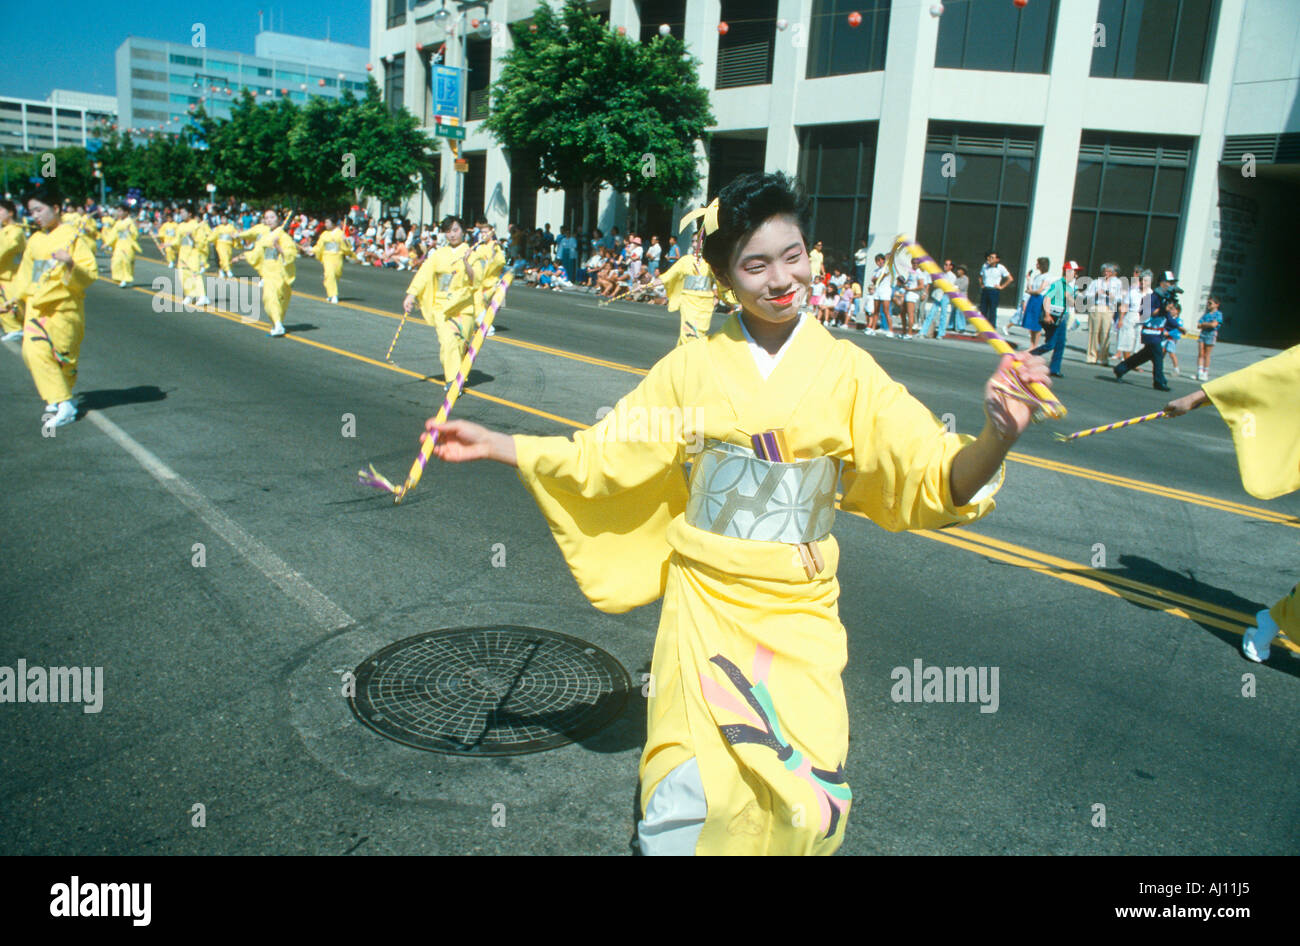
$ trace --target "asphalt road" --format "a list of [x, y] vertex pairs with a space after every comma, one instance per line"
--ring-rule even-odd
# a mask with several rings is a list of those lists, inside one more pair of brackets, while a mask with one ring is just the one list
[[[168, 271], [142, 257], [134, 290], [92, 285], [79, 386], [90, 413], [52, 438], [40, 435], [41, 405], [13, 344], [0, 358], [0, 477], [8, 484], [0, 518], [0, 666], [103, 666], [103, 711], [64, 704], [0, 704], [0, 838], [4, 853], [75, 854], [202, 853], [628, 853], [645, 708], [635, 694], [622, 718], [596, 736], [554, 751], [502, 759], [459, 758], [407, 748], [361, 727], [340, 696], [340, 674], [392, 641], [438, 628], [512, 623], [558, 630], [605, 648], [637, 679], [649, 666], [658, 606], [615, 617], [595, 611], [579, 593], [542, 518], [512, 472], [496, 464], [434, 465], [403, 507], [354, 483], [364, 464], [400, 477], [414, 457], [422, 424], [441, 401], [434, 332], [408, 322], [390, 367], [384, 361], [408, 275], [347, 266], [338, 307], [324, 304], [317, 263], [302, 260], [285, 339], [215, 312], [155, 312], [149, 280]], [[994, 514], [970, 529], [895, 536], [854, 515], [837, 519], [852, 743], [846, 768], [855, 798], [843, 853], [1295, 854], [1299, 851], [1300, 663], [1277, 644], [1267, 666], [1250, 665], [1238, 653], [1242, 626], [1296, 582], [1300, 495], [1264, 503], [1242, 492], [1227, 430], [1212, 409], [1062, 446], [1051, 435], [1159, 409], [1166, 399], [1144, 379], [1118, 385], [1073, 356], [1056, 388], [1071, 414], [1063, 424], [1035, 426], [1018, 445]], [[515, 287], [455, 413], [510, 433], [565, 434], [617, 401], [676, 340], [676, 318], [664, 310]], [[847, 334], [934, 411], [975, 433], [992, 353], [970, 341], [906, 342]], [[984, 714], [975, 703], [894, 703], [891, 671], [922, 665], [998, 668], [998, 710]]]

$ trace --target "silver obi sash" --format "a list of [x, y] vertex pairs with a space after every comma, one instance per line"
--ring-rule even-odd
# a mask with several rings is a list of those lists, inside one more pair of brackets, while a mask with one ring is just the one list
[[274, 242], [264, 247], [263, 252], [263, 258], [266, 260], [276, 260], [280, 258], [280, 252], [278, 247]]
[[838, 463], [828, 457], [785, 463], [759, 459], [751, 449], [716, 440], [707, 440], [703, 451], [693, 461], [690, 479], [690, 494], [684, 518], [693, 527], [729, 537], [784, 543], [806, 543], [821, 540], [829, 534], [835, 517], [834, 502]]
[[324, 245], [324, 252], [339, 252], [339, 244], [334, 241], [327, 241]]
[[438, 273], [439, 287], [439, 291], [444, 293], [448, 291], [453, 280], [456, 274], [454, 273]]
[[684, 277], [683, 286], [684, 291], [709, 292], [713, 290], [714, 281], [711, 276], [690, 274]]

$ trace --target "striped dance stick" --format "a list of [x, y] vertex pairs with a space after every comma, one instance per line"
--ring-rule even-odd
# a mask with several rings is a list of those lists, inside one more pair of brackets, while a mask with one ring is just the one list
[[1148, 421], [1173, 416], [1167, 414], [1163, 411], [1160, 411], [1073, 433], [1069, 435], [1056, 434], [1056, 439], [1060, 442], [1070, 442], [1081, 438], [1122, 428]]
[[[494, 296], [471, 340], [456, 376], [449, 386], [443, 403], [434, 421], [437, 425], [445, 422], [462, 391], [474, 361], [480, 351], [487, 332], [504, 300], [506, 293], [513, 279], [513, 272], [507, 272], [494, 289]], [[394, 504], [400, 504], [407, 493], [418, 484], [438, 439], [436, 432], [426, 437], [403, 485], [399, 488], [378, 473], [371, 464], [369, 471], [360, 471], [358, 477], [361, 484], [387, 490], [394, 494]]]
[[[938, 264], [916, 241], [905, 235], [899, 235], [891, 252], [892, 261], [900, 248], [905, 250], [920, 268], [932, 276], [934, 283], [977, 330], [977, 337], [984, 339], [996, 352], [1010, 355], [1015, 351], [990, 323], [985, 320], [977, 307], [951, 282]], [[1068, 412], [1048, 387], [1038, 382], [1025, 383], [1016, 373], [1002, 372], [998, 387], [1005, 393], [1035, 408], [1035, 419], [1039, 420], [1043, 414], [1054, 419], [1064, 418]]]

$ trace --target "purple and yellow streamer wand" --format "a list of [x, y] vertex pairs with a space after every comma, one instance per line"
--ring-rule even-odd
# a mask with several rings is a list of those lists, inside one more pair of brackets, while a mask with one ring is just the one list
[[406, 321], [409, 315], [404, 309], [399, 325], [390, 345], [385, 357], [386, 362], [396, 365], [391, 356], [394, 350]]
[[1165, 418], [1173, 416], [1160, 411], [1135, 417], [1109, 424], [1073, 433], [1067, 436], [1058, 433], [1054, 436], [1060, 442], [1068, 442], [1092, 435], [1119, 429], [1155, 419]]
[[[449, 385], [444, 401], [434, 421], [435, 425], [444, 423], [463, 389], [473, 363], [482, 347], [487, 332], [504, 300], [507, 291], [513, 279], [513, 272], [507, 272], [494, 289], [493, 300], [485, 312], [474, 333], [455, 378]], [[358, 471], [358, 480], [360, 484], [386, 490], [394, 494], [394, 504], [400, 504], [407, 493], [417, 485], [438, 441], [438, 434], [434, 432], [426, 437], [403, 485], [399, 488], [380, 474], [370, 465], [368, 470]]]
[[[905, 235], [899, 235], [891, 251], [890, 264], [892, 273], [899, 249], [905, 249], [916, 265], [933, 277], [933, 282], [977, 330], [977, 337], [983, 339], [996, 351], [1003, 354], [1013, 354], [1015, 350], [982, 315], [976, 306], [951, 282], [938, 264], [916, 241]], [[1016, 371], [1001, 370], [994, 387], [1006, 395], [1029, 405], [1034, 409], [1034, 421], [1040, 421], [1046, 417], [1061, 420], [1068, 412], [1048, 387], [1038, 382], [1025, 382]]]
[[[750, 436], [756, 454], [759, 458], [775, 462], [791, 463], [796, 461], [785, 437], [783, 429], [778, 428]], [[807, 578], [812, 579], [825, 568], [823, 557], [816, 542], [796, 544]]]

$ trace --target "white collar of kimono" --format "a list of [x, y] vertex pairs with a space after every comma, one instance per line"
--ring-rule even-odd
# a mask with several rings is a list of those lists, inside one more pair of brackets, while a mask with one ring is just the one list
[[766, 381], [789, 349], [796, 336], [804, 323], [807, 314], [801, 312], [794, 328], [783, 345], [775, 354], [771, 354], [758, 344], [749, 332], [742, 317], [738, 317], [738, 321], [753, 357], [760, 375]]

